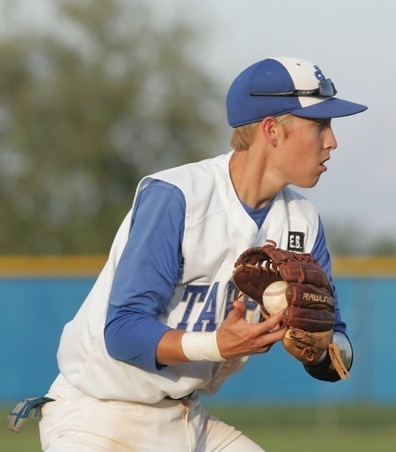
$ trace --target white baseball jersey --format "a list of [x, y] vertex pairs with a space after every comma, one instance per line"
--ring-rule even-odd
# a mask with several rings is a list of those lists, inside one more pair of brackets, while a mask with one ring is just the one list
[[[183, 271], [165, 313], [158, 320], [171, 327], [191, 331], [213, 331], [225, 317], [227, 307], [234, 300], [235, 288], [230, 280], [235, 260], [247, 248], [264, 245], [267, 239], [274, 240], [279, 247], [308, 252], [312, 250], [317, 234], [319, 222], [318, 216], [311, 202], [288, 187], [278, 193], [264, 223], [260, 229], [244, 209], [235, 193], [229, 173], [229, 162], [232, 153], [157, 173], [142, 180], [138, 187], [137, 194], [154, 178], [174, 184], [183, 192], [186, 202], [185, 228], [182, 245], [184, 264]], [[197, 390], [210, 394], [216, 391], [227, 377], [241, 369], [246, 362], [247, 358], [216, 363], [206, 362], [186, 363], [167, 366], [157, 371], [148, 371], [114, 359], [106, 351], [103, 333], [110, 292], [115, 271], [129, 235], [132, 207], [119, 229], [113, 243], [108, 260], [91, 291], [73, 320], [66, 325], [63, 331], [58, 352], [58, 362], [61, 373], [79, 390], [95, 398], [150, 403], [156, 403], [168, 396], [179, 398]], [[248, 314], [248, 321], [258, 321], [260, 311], [256, 309]]]

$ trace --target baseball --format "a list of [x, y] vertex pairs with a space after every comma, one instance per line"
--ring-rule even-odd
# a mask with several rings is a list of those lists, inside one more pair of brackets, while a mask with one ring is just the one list
[[287, 302], [285, 293], [288, 284], [284, 281], [278, 281], [269, 285], [264, 291], [262, 299], [265, 310], [269, 313], [270, 316], [274, 315], [283, 309], [287, 307]]

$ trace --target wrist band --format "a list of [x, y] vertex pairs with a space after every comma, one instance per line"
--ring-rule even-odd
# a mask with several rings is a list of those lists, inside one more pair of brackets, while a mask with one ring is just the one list
[[220, 362], [225, 360], [221, 355], [217, 343], [217, 331], [207, 333], [197, 332], [187, 332], [182, 337], [182, 346], [183, 352], [188, 359], [193, 362], [200, 361]]

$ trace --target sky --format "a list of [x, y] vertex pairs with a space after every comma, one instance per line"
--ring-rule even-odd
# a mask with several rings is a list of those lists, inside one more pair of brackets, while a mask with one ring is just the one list
[[[396, 28], [393, 21], [396, 16], [396, 2], [392, 0], [333, 0], [329, 3], [310, 0], [144, 0], [157, 12], [159, 21], [164, 23], [180, 17], [203, 28], [199, 50], [194, 56], [220, 84], [225, 98], [229, 86], [236, 76], [246, 67], [269, 56], [295, 56], [307, 59], [318, 65], [326, 77], [331, 78], [338, 91], [337, 97], [368, 105], [368, 111], [355, 116], [333, 120], [333, 127], [338, 144], [328, 163], [328, 171], [324, 174], [316, 188], [301, 191], [313, 201], [325, 222], [348, 225], [359, 230], [368, 232], [370, 240], [386, 236], [396, 240], [396, 178], [394, 174], [396, 165], [396, 116], [392, 108], [396, 103], [396, 63], [395, 58]], [[43, 13], [48, 0], [30, 0], [26, 5], [31, 11], [30, 19]], [[367, 237], [363, 232], [360, 239], [366, 241]], [[229, 136], [223, 142], [228, 145]], [[227, 152], [222, 148], [218, 153]]]

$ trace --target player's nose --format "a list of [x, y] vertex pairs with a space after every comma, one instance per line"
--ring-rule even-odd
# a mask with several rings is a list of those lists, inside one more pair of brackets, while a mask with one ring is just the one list
[[325, 137], [324, 144], [325, 149], [327, 149], [331, 151], [336, 149], [337, 147], [337, 142], [332, 128], [331, 127], [327, 127], [329, 128], [326, 128], [326, 133]]

